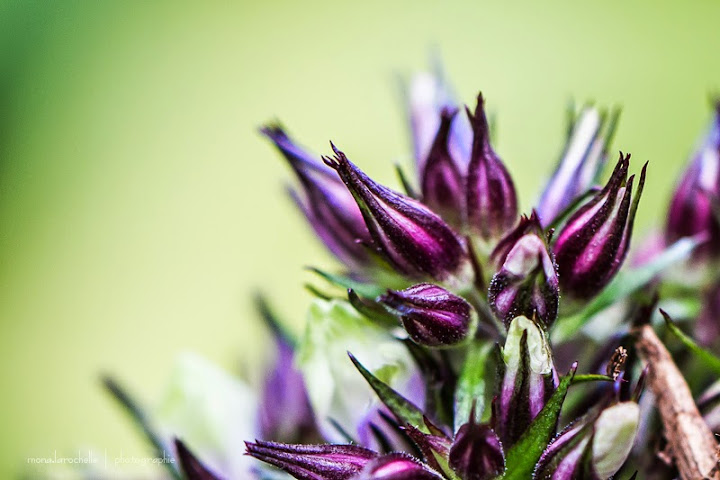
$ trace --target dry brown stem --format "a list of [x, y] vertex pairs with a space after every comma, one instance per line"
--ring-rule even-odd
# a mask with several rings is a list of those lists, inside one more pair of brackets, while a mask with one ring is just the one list
[[720, 480], [720, 473], [715, 469], [718, 462], [718, 446], [713, 434], [702, 418], [695, 403], [687, 383], [667, 350], [650, 325], [644, 325], [635, 328], [636, 344], [641, 355], [649, 365], [648, 384], [655, 396], [668, 443], [677, 467], [683, 480], [715, 479]]

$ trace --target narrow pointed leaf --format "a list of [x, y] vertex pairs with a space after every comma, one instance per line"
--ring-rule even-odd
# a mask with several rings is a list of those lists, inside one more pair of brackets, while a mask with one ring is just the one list
[[427, 434], [431, 433], [425, 423], [424, 414], [420, 409], [389, 386], [377, 378], [358, 361], [349, 351], [348, 355], [355, 366], [388, 409], [402, 422], [413, 426], [422, 432]]
[[345, 290], [351, 288], [360, 295], [369, 298], [374, 298], [384, 293], [384, 289], [378, 286], [360, 282], [344, 275], [334, 274], [330, 273], [315, 267], [308, 267], [308, 270], [318, 275], [330, 283]]
[[207, 469], [185, 445], [181, 440], [175, 438], [175, 444], [179, 460], [183, 473], [188, 480], [220, 480], [220, 478]]
[[683, 344], [689, 350], [704, 364], [718, 375], [720, 375], [720, 359], [714, 354], [698, 345], [678, 327], [664, 310], [660, 309], [660, 313], [662, 314], [668, 328]]
[[[107, 376], [102, 378], [103, 385], [127, 413], [141, 431], [146, 439], [153, 447], [156, 457], [161, 458], [166, 454], [167, 448], [160, 435], [151, 424], [145, 412], [123, 387], [113, 378]], [[176, 480], [182, 480], [182, 477], [177, 469], [177, 464], [170, 462], [163, 462], [170, 477]]]

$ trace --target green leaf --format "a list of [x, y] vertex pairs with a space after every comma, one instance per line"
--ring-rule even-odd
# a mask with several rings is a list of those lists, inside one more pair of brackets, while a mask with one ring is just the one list
[[431, 432], [425, 424], [424, 414], [420, 409], [389, 386], [377, 378], [368, 370], [348, 351], [348, 355], [355, 366], [378, 396], [380, 399], [388, 408], [401, 422], [409, 424], [415, 427], [423, 433], [430, 434]]
[[568, 389], [573, 380], [577, 366], [575, 362], [568, 374], [562, 378], [557, 389], [550, 398], [547, 403], [515, 445], [506, 454], [506, 472], [499, 478], [503, 480], [526, 480], [531, 478], [536, 464], [545, 449], [555, 433], [556, 428], [561, 409]]
[[342, 275], [330, 273], [314, 267], [307, 267], [311, 272], [315, 273], [330, 283], [343, 289], [346, 290], [351, 288], [363, 297], [374, 298], [384, 293], [384, 289], [376, 285], [359, 282], [349, 277]]
[[689, 350], [702, 362], [711, 369], [718, 375], [720, 375], [720, 359], [712, 353], [698, 345], [688, 336], [677, 327], [670, 317], [664, 310], [660, 309], [660, 312], [664, 318], [668, 328], [681, 342]]
[[[108, 376], [104, 376], [101, 381], [106, 389], [115, 399], [127, 413], [141, 431], [153, 448], [154, 454], [157, 458], [162, 458], [167, 455], [167, 447], [160, 436], [150, 422], [145, 412], [124, 388], [115, 380]], [[178, 470], [176, 462], [162, 462], [170, 476], [176, 480], [182, 480], [182, 476]]]
[[454, 430], [457, 431], [462, 425], [468, 421], [474, 404], [475, 408], [476, 421], [480, 422], [485, 405], [485, 389], [486, 385], [485, 378], [486, 366], [489, 354], [493, 348], [491, 344], [487, 343], [473, 343], [469, 348], [462, 371], [459, 378], [455, 393], [455, 399]]
[[580, 375], [575, 375], [572, 382], [572, 385], [576, 385], [578, 384], [598, 381], [602, 381], [613, 382], [612, 378], [606, 375], [596, 374], [584, 374]]
[[659, 274], [678, 263], [688, 258], [697, 246], [701, 244], [703, 240], [692, 237], [688, 237], [679, 240], [666, 249], [650, 262], [638, 268], [621, 271], [613, 281], [585, 308], [577, 314], [559, 319], [552, 333], [552, 341], [557, 344], [568, 340], [573, 337], [576, 332], [580, 330], [589, 319], [606, 308], [626, 298], [643, 287]]

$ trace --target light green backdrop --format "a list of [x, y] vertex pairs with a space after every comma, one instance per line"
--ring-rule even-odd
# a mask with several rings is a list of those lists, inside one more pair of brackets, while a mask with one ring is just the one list
[[406, 157], [408, 139], [394, 81], [396, 73], [422, 68], [432, 46], [439, 47], [460, 94], [469, 102], [481, 88], [498, 119], [498, 149], [518, 183], [523, 206], [527, 209], [561, 148], [564, 108], [569, 97], [625, 107], [616, 146], [652, 163], [640, 212], [642, 229], [663, 218], [669, 188], [709, 115], [708, 95], [720, 88], [720, 2], [500, 2], [342, 1], [194, 2], [4, 2], [0, 3], [0, 438], [0, 477], [20, 470], [28, 456], [44, 456], [88, 446], [128, 453], [142, 452], [133, 431], [97, 385], [99, 371], [115, 372], [146, 400], [156, 398], [177, 352], [195, 350], [231, 369], [252, 371], [267, 341], [253, 313], [249, 295], [258, 288], [271, 292], [282, 314], [299, 326], [309, 297], [300, 286], [310, 278], [303, 265], [332, 263], [302, 223], [282, 191], [290, 172], [255, 130], [262, 121], [280, 117], [306, 143], [325, 153], [330, 138], [378, 180], [393, 182], [390, 163]]

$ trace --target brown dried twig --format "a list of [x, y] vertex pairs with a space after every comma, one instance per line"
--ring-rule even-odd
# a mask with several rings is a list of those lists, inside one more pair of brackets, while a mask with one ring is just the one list
[[718, 459], [718, 446], [714, 436], [700, 414], [685, 379], [674, 362], [669, 352], [655, 333], [651, 325], [645, 324], [636, 327], [634, 331], [637, 347], [641, 355], [650, 367], [647, 380], [650, 389], [654, 392], [670, 450], [683, 480], [713, 479], [720, 480], [720, 473], [717, 469]]

